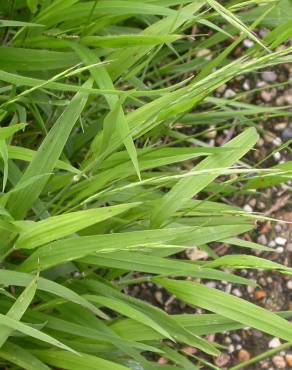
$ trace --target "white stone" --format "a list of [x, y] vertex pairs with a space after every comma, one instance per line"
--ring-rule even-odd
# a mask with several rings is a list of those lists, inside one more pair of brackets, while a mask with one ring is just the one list
[[210, 49], [206, 49], [207, 48], [203, 49], [200, 49], [197, 53], [197, 57], [205, 57], [211, 53]]
[[247, 91], [250, 90], [250, 84], [248, 80], [245, 80], [243, 84], [243, 89]]
[[196, 248], [191, 248], [186, 251], [187, 257], [191, 260], [197, 260], [201, 259], [209, 257], [208, 256], [208, 255], [205, 251], [199, 250], [199, 249], [195, 247]]
[[228, 351], [229, 353], [233, 353], [235, 350], [235, 346], [232, 344], [231, 343], [228, 347]]
[[247, 288], [248, 293], [251, 294], [255, 291], [255, 287], [250, 285], [248, 285]]
[[257, 242], [264, 245], [267, 245], [268, 241], [266, 236], [264, 235], [266, 234], [262, 234], [257, 238]]
[[286, 367], [286, 362], [284, 358], [284, 357], [277, 355], [272, 358], [272, 361], [277, 368], [278, 369], [285, 369]]
[[276, 348], [280, 346], [281, 344], [280, 340], [278, 339], [280, 338], [275, 337], [268, 343], [268, 347], [271, 348]]
[[227, 336], [224, 341], [226, 342], [224, 343], [231, 344], [232, 342], [231, 338]]
[[283, 246], [287, 243], [287, 239], [286, 239], [282, 237], [276, 237], [275, 240], [276, 244], [282, 246]]
[[289, 280], [287, 283], [287, 288], [290, 290], [292, 290], [292, 280]]
[[254, 44], [254, 42], [253, 41], [249, 39], [245, 39], [243, 42], [243, 45], [248, 48], [252, 47]]
[[277, 74], [273, 71], [265, 71], [261, 74], [261, 78], [262, 77], [264, 81], [269, 82], [273, 82], [277, 80]]
[[232, 293], [236, 296], [239, 297], [243, 296], [242, 295], [241, 291], [238, 289], [233, 289]]
[[274, 137], [272, 141], [275, 146], [279, 146], [283, 143], [282, 142], [281, 138], [277, 137]]
[[267, 85], [265, 81], [261, 81], [257, 82], [256, 86], [261, 88], [262, 87], [263, 87]]
[[225, 292], [229, 294], [231, 292], [232, 286], [232, 285], [228, 283], [226, 286], [225, 291]]
[[216, 283], [213, 281], [209, 282], [208, 281], [205, 285], [211, 288], [216, 288]]
[[231, 98], [235, 96], [237, 94], [231, 89], [227, 89], [224, 94], [224, 97], [227, 98]]
[[247, 204], [243, 207], [244, 211], [251, 213], [252, 211], [253, 213], [253, 208], [248, 204]]
[[273, 155], [274, 159], [277, 161], [279, 161], [281, 158], [281, 154], [279, 152], [275, 152]]

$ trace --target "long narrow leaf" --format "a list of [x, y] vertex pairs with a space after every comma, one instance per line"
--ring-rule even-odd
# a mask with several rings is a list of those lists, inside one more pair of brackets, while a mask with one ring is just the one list
[[[59, 118], [42, 143], [36, 154], [26, 170], [19, 183], [21, 183], [34, 176], [41, 175], [51, 172], [55, 167], [68, 138], [86, 103], [88, 95], [83, 93], [77, 93], [63, 113]], [[40, 194], [48, 179], [45, 179], [35, 184], [16, 193], [11, 196], [8, 203], [8, 208], [15, 217], [16, 218], [22, 218], [31, 207]], [[86, 87], [92, 85], [90, 80], [83, 85]]]
[[[185, 204], [187, 200], [188, 200], [194, 196], [203, 189], [217, 177], [217, 174], [205, 174], [207, 175], [198, 176], [191, 178], [181, 179], [164, 197], [157, 207], [153, 210], [152, 219], [152, 225], [157, 227], [163, 223], [167, 219], [177, 210]], [[207, 158], [194, 167], [193, 171], [210, 169], [215, 168], [225, 168], [230, 166], [237, 162], [241, 157], [253, 147], [257, 140], [258, 136], [255, 130], [251, 127], [225, 145], [226, 148], [234, 148], [234, 151], [226, 153], [215, 155], [213, 157]]]
[[179, 281], [163, 279], [157, 279], [155, 280], [178, 298], [189, 304], [203, 308], [219, 314], [233, 320], [255, 328], [267, 333], [281, 338], [288, 341], [292, 341], [292, 324], [276, 315], [260, 307], [236, 297], [209, 287], [196, 283], [184, 281]]
[[[37, 287], [37, 278], [31, 281], [31, 282], [25, 289], [7, 313], [6, 316], [15, 320], [20, 320], [23, 315], [27, 309], [31, 302], [34, 297]], [[0, 348], [1, 348], [11, 333], [12, 329], [4, 326], [1, 330], [0, 335]]]

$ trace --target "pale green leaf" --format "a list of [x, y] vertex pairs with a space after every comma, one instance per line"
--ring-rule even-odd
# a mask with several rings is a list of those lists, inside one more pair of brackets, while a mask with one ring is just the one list
[[[37, 278], [36, 278], [31, 281], [31, 282], [24, 290], [9, 310], [6, 315], [8, 317], [12, 319], [17, 320], [19, 321], [31, 303], [34, 297], [37, 287]], [[11, 328], [4, 326], [5, 327], [1, 328], [0, 335], [0, 348], [1, 348], [13, 330]]]
[[203, 285], [197, 283], [185, 281], [179, 281], [155, 278], [155, 280], [178, 298], [187, 303], [196, 306], [201, 307], [210, 311], [214, 312], [245, 325], [250, 326], [274, 336], [276, 336], [288, 341], [292, 341], [292, 324], [285, 320], [261, 307], [257, 306], [242, 299]]
[[122, 204], [110, 207], [105, 207], [94, 209], [90, 209], [83, 211], [74, 212], [48, 218], [42, 221], [35, 223], [29, 224], [21, 231], [16, 243], [16, 247], [19, 248], [31, 249], [63, 237], [67, 236], [87, 227], [115, 216], [132, 208], [140, 204], [138, 203], [132, 203], [128, 204]]
[[[172, 216], [174, 212], [180, 208], [190, 199], [203, 189], [219, 175], [210, 173], [208, 174], [182, 179], [166, 194], [158, 205], [154, 209], [152, 215], [152, 225], [156, 227], [160, 225], [166, 220]], [[246, 153], [253, 147], [257, 140], [258, 136], [254, 128], [251, 128], [246, 130], [241, 134], [226, 144], [223, 148], [235, 148], [232, 152], [224, 153], [212, 156], [205, 159], [200, 163], [194, 167], [192, 171], [207, 170], [209, 169], [220, 168], [224, 174], [224, 168], [229, 167], [235, 163]]]

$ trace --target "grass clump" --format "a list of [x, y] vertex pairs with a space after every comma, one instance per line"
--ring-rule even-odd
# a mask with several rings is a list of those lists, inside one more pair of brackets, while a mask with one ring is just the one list
[[[280, 47], [290, 38], [289, 1], [232, 1], [222, 4], [216, 1], [119, 1], [38, 0], [2, 2], [0, 6], [2, 45], [0, 49], [1, 111], [0, 145], [2, 190], [0, 200], [0, 285], [0, 357], [2, 367], [14, 369], [144, 369], [196, 369], [212, 365], [202, 358], [193, 359], [179, 352], [179, 345], [192, 346], [209, 355], [218, 356], [220, 348], [205, 339], [205, 335], [250, 326], [288, 342], [292, 341], [292, 326], [285, 318], [241, 299], [206, 286], [200, 279], [223, 280], [240, 284], [255, 283], [234, 273], [239, 268], [259, 268], [291, 274], [290, 268], [247, 254], [233, 254], [218, 258], [209, 243], [220, 241], [231, 245], [267, 251], [267, 247], [241, 240], [238, 236], [253, 229], [255, 219], [261, 217], [224, 203], [222, 199], [238, 192], [287, 181], [291, 176], [291, 166], [257, 170], [244, 157], [258, 141], [257, 121], [267, 114], [276, 117], [289, 115], [287, 107], [265, 108], [241, 102], [236, 94], [232, 99], [216, 98], [212, 95], [220, 86], [241, 75], [291, 62], [291, 47]], [[170, 315], [158, 308], [127, 294], [130, 286], [146, 281], [157, 284], [185, 303], [212, 312], [198, 315]], [[220, 147], [208, 147], [200, 137], [215, 129], [219, 132], [233, 125], [237, 126], [234, 138]], [[210, 258], [203, 261], [176, 259], [175, 254], [194, 247], [206, 252]], [[232, 54], [246, 37], [254, 42], [242, 57], [232, 60]], [[261, 40], [254, 31], [259, 24], [271, 31]], [[158, 355], [167, 358], [169, 365], [159, 365], [151, 359]], [[191, 35], [196, 26], [204, 33]]]

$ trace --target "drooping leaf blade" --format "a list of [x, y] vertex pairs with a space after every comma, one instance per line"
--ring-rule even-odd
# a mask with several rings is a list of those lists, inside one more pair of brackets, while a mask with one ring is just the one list
[[292, 324], [285, 320], [261, 307], [257, 306], [242, 299], [200, 284], [186, 281], [179, 281], [156, 278], [156, 281], [164, 287], [178, 298], [189, 304], [209, 310], [233, 320], [255, 328], [272, 335], [277, 336], [285, 340], [290, 341], [292, 340]]

